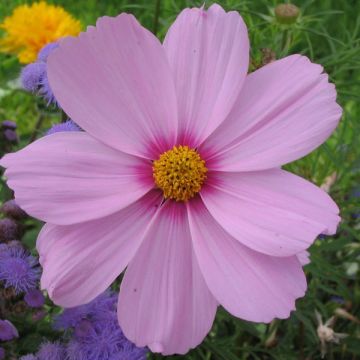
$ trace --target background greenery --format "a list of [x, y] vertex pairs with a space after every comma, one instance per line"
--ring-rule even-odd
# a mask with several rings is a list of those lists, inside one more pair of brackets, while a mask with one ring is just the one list
[[[185, 356], [178, 356], [177, 359], [231, 360], [240, 359], [319, 359], [321, 355], [314, 310], [319, 311], [325, 320], [337, 313], [335, 331], [350, 334], [340, 345], [329, 345], [327, 355], [328, 359], [355, 359], [360, 357], [360, 287], [359, 270], [360, 248], [360, 199], [359, 195], [360, 165], [360, 11], [360, 0], [315, 0], [293, 1], [301, 10], [301, 15], [296, 24], [289, 26], [279, 25], [273, 17], [273, 8], [280, 2], [261, 0], [218, 0], [226, 10], [239, 10], [248, 26], [251, 41], [252, 71], [263, 64], [265, 53], [272, 51], [277, 58], [296, 53], [306, 54], [312, 61], [322, 64], [337, 88], [339, 102], [345, 110], [340, 125], [334, 134], [324, 145], [307, 157], [288, 166], [291, 171], [304, 177], [319, 185], [326, 183], [332, 175], [330, 192], [341, 208], [342, 223], [336, 236], [319, 239], [311, 248], [311, 264], [305, 267], [309, 288], [306, 296], [297, 302], [297, 309], [288, 320], [275, 320], [269, 325], [249, 323], [235, 318], [220, 309], [211, 332], [202, 345]], [[15, 79], [21, 69], [16, 58], [0, 55], [0, 120], [10, 119], [17, 122], [21, 141], [19, 147], [42, 135], [51, 124], [60, 121], [60, 115], [55, 110], [47, 109], [40, 100], [18, 88]], [[134, 13], [141, 23], [162, 38], [180, 10], [188, 6], [201, 6], [204, 1], [168, 0], [157, 1], [93, 0], [57, 0], [48, 2], [62, 5], [82, 21], [84, 25], [93, 24], [100, 15], [115, 15], [124, 11]], [[27, 335], [21, 338], [18, 345], [21, 352], [33, 351], [43, 335], [53, 337], [47, 317], [42, 324], [25, 326], [24, 331]], [[33, 249], [40, 224], [32, 220], [28, 220], [24, 241]], [[0, 19], [10, 14], [13, 8], [20, 4], [32, 2], [19, 0], [0, 0]], [[9, 195], [8, 191], [0, 181], [0, 205]], [[56, 311], [48, 300], [48, 312]], [[155, 359], [162, 359], [160, 355], [149, 355]], [[206, 6], [213, 2], [207, 1]]]

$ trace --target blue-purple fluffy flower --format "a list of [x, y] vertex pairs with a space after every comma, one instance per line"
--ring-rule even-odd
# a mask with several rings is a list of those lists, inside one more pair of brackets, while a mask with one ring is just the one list
[[80, 128], [76, 123], [71, 120], [67, 120], [66, 122], [58, 124], [53, 125], [47, 132], [46, 135], [48, 135], [59, 132], [65, 132], [78, 131], [82, 130]]
[[88, 304], [65, 310], [56, 320], [55, 324], [56, 328], [71, 331], [72, 337], [67, 346], [67, 360], [142, 360], [146, 359], [147, 349], [137, 347], [126, 338], [123, 333], [118, 324], [116, 309], [117, 299], [117, 295], [110, 291], [106, 291]]
[[36, 287], [40, 278], [41, 272], [37, 259], [28, 253], [26, 250], [19, 246], [12, 246], [3, 244], [0, 253], [0, 280], [3, 284], [5, 288], [13, 287], [17, 294], [28, 291]]
[[21, 81], [24, 89], [28, 91], [33, 93], [37, 93], [43, 97], [46, 101], [48, 105], [53, 104], [57, 105], [57, 102], [52, 91], [48, 80], [47, 71], [47, 59], [49, 55], [52, 51], [58, 47], [58, 43], [52, 43], [47, 45], [39, 52], [37, 61], [28, 65], [24, 67], [21, 73]]
[[37, 354], [37, 359], [40, 360], [65, 360], [66, 358], [66, 351], [64, 346], [58, 342], [46, 342], [41, 345], [39, 350]]
[[59, 330], [63, 330], [74, 329], [83, 319], [87, 319], [93, 322], [99, 322], [106, 321], [116, 315], [117, 295], [112, 292], [108, 290], [101, 294], [92, 301], [90, 303], [79, 306], [73, 308], [65, 309], [62, 314], [58, 315], [55, 319], [54, 325], [55, 329]]

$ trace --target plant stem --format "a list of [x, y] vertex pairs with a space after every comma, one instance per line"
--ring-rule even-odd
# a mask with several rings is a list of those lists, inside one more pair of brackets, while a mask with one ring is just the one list
[[44, 115], [41, 111], [38, 118], [38, 119], [35, 125], [35, 127], [32, 133], [29, 143], [31, 143], [36, 139], [40, 128], [41, 128], [44, 119]]
[[153, 32], [156, 36], [158, 30], [159, 22], [160, 12], [161, 4], [161, 0], [156, 0], [155, 7], [154, 19], [153, 26]]

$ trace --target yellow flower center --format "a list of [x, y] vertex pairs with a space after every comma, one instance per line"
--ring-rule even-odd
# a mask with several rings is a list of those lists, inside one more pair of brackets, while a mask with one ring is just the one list
[[165, 198], [170, 198], [179, 201], [186, 201], [195, 196], [200, 190], [206, 178], [207, 169], [205, 165], [205, 161], [201, 158], [197, 151], [186, 146], [179, 145], [161, 154], [158, 160], [153, 161], [153, 176], [156, 184], [163, 192]]

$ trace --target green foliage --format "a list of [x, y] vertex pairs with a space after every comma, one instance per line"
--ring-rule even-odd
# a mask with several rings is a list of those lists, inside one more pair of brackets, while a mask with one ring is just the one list
[[[353, 191], [360, 188], [360, 33], [360, 0], [311, 0], [293, 1], [301, 9], [301, 15], [295, 24], [287, 26], [276, 23], [273, 10], [279, 0], [221, 0], [220, 4], [227, 10], [239, 10], [248, 26], [251, 43], [251, 71], [260, 66], [264, 59], [264, 48], [269, 49], [279, 58], [294, 53], [301, 53], [318, 63], [322, 64], [337, 88], [339, 102], [344, 110], [342, 121], [334, 134], [325, 144], [308, 156], [285, 167], [321, 186], [332, 174], [336, 179], [331, 187], [331, 194], [339, 205], [343, 219], [337, 235], [316, 241], [311, 250], [311, 264], [305, 267], [309, 288], [306, 296], [297, 302], [297, 309], [288, 320], [276, 320], [267, 325], [250, 323], [234, 318], [220, 308], [212, 330], [201, 346], [184, 356], [168, 357], [168, 359], [220, 360], [263, 359], [289, 360], [296, 359], [321, 359], [320, 345], [316, 330], [315, 309], [320, 312], [325, 320], [334, 315], [336, 309], [342, 309], [355, 318], [360, 318], [360, 287], [359, 270], [360, 248], [360, 198], [352, 196]], [[187, 6], [201, 6], [204, 1], [172, 0], [138, 0], [134, 1], [120, 0], [53, 0], [49, 2], [62, 5], [80, 19], [84, 25], [93, 24], [100, 15], [115, 15], [124, 11], [133, 13], [149, 30], [156, 30], [159, 38], [163, 38], [168, 27], [181, 9]], [[0, 54], [0, 119], [11, 119], [17, 122], [21, 139], [21, 146], [43, 133], [53, 123], [59, 121], [59, 115], [52, 111], [46, 110], [42, 102], [19, 89], [13, 81], [21, 69], [15, 58]], [[360, 333], [358, 320], [337, 316], [335, 331], [350, 334], [341, 344], [328, 347], [328, 359], [356, 359], [360, 354]], [[43, 336], [54, 337], [49, 325], [49, 318], [45, 318], [41, 326], [36, 325], [22, 328], [27, 335], [21, 341], [21, 352], [29, 351]], [[40, 224], [32, 220], [28, 224], [24, 240], [28, 246], [33, 247]], [[8, 0], [0, 2], [0, 14], [10, 14], [15, 6], [32, 1]], [[0, 184], [0, 202], [10, 195], [4, 186]], [[153, 354], [150, 359], [161, 359], [166, 357]], [[342, 299], [341, 303], [335, 302], [338, 297]], [[210, 6], [212, 0], [205, 3]]]

